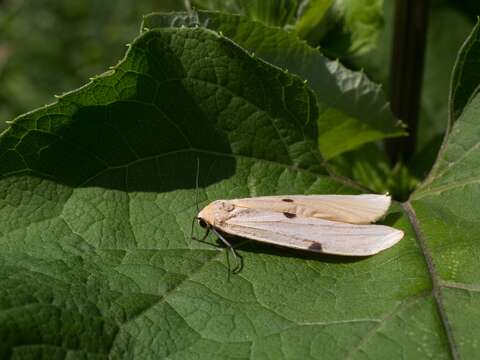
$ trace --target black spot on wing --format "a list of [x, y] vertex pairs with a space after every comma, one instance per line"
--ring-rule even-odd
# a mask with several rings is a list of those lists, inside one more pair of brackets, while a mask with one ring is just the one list
[[282, 198], [282, 201], [287, 202], [293, 202], [293, 200], [288, 198], [284, 198], [283, 200]]
[[295, 218], [296, 216], [296, 214], [295, 214], [284, 212], [283, 215], [288, 218]]
[[310, 250], [318, 252], [322, 252], [322, 247], [321, 243], [313, 243], [307, 248]]

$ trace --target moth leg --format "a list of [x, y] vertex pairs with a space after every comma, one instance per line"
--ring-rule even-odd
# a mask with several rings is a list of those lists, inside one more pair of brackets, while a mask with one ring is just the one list
[[[235, 252], [230, 250], [226, 252], [227, 263], [228, 265], [228, 275], [227, 280], [230, 281], [230, 274], [237, 274], [240, 272], [243, 267], [243, 258], [238, 253], [235, 258]], [[234, 258], [236, 262], [235, 267], [232, 269], [230, 258], [230, 253], [234, 254]]]
[[192, 222], [191, 233], [191, 239], [204, 243], [208, 244], [212, 246], [217, 246], [206, 241], [205, 240], [209, 234], [210, 230], [210, 227], [207, 228], [205, 233], [203, 237], [201, 238], [197, 238], [194, 234], [194, 228], [197, 218], [194, 218]]
[[235, 267], [230, 271], [233, 273], [237, 273], [241, 270], [243, 266], [243, 262], [241, 257], [237, 254], [235, 249], [233, 247], [216, 229], [212, 227], [211, 230], [230, 250], [236, 263]]
[[198, 238], [194, 235], [194, 231], [195, 223], [197, 218], [195, 216], [192, 221], [191, 228], [191, 234], [190, 238], [194, 240], [198, 240]]
[[207, 244], [211, 246], [218, 247], [216, 248], [220, 247], [216, 244], [213, 244], [205, 240], [209, 234], [210, 230], [211, 229], [207, 229], [204, 236], [202, 238], [198, 238], [194, 236], [191, 237], [193, 240]]

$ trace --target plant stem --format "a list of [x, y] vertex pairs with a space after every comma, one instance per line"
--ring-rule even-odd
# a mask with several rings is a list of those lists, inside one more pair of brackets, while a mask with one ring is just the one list
[[396, 0], [395, 9], [395, 18], [394, 39], [392, 52], [390, 72], [391, 80], [390, 84], [391, 98], [391, 105], [393, 113], [407, 124], [409, 137], [388, 140], [386, 144], [387, 152], [394, 163], [401, 159], [406, 160], [411, 157], [415, 149], [418, 117], [420, 105], [421, 88], [423, 76], [424, 59], [428, 22], [429, 0]]

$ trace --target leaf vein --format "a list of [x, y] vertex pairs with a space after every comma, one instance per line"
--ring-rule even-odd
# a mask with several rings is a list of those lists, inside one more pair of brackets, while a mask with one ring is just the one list
[[451, 356], [455, 360], [459, 360], [460, 358], [458, 347], [444, 306], [443, 297], [441, 291], [441, 283], [431, 254], [427, 246], [425, 237], [420, 227], [420, 224], [416, 215], [415, 211], [409, 202], [406, 202], [401, 205], [404, 211], [411, 224], [416, 236], [417, 242], [420, 247], [423, 254], [432, 283], [432, 292], [440, 319], [442, 325], [446, 336]]

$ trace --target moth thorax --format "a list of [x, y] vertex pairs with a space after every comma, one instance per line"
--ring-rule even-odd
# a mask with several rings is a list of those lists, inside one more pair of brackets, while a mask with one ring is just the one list
[[198, 217], [204, 220], [210, 224], [214, 226], [217, 224], [222, 223], [231, 217], [231, 212], [235, 209], [235, 205], [228, 201], [223, 200], [219, 200], [213, 202], [203, 209], [202, 209], [198, 215]]

